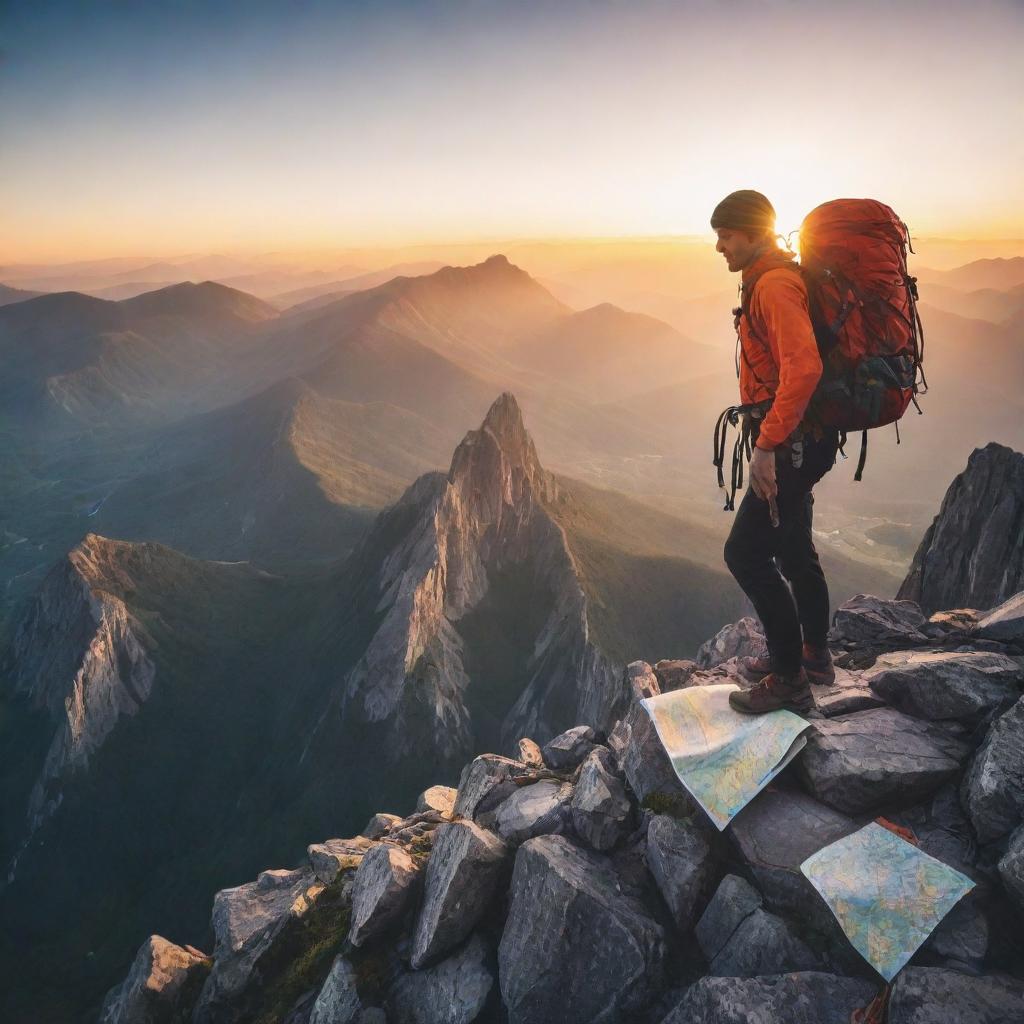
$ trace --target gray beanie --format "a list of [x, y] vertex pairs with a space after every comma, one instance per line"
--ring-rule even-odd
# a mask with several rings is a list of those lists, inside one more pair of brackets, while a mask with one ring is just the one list
[[776, 216], [773, 206], [763, 194], [753, 190], [740, 190], [730, 194], [717, 205], [711, 217], [711, 225], [712, 229], [727, 228], [758, 234], [768, 231], [774, 232]]

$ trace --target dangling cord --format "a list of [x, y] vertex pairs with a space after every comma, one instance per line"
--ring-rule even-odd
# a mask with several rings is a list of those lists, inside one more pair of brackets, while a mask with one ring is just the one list
[[860, 455], [854, 479], [856, 481], [860, 481], [862, 477], [862, 472], [866, 461], [867, 447], [867, 429], [862, 430], [861, 449]]
[[[739, 408], [735, 406], [730, 406], [721, 413], [716, 422], [713, 441], [713, 465], [717, 468], [719, 488], [725, 489], [725, 481], [723, 471], [728, 424], [737, 425], [739, 414]], [[727, 511], [731, 508], [727, 499], [723, 510]]]
[[844, 448], [847, 438], [847, 432], [844, 430], [840, 430], [839, 434], [838, 451], [844, 460], [848, 458], [847, 454], [845, 452]]
[[900, 438], [898, 420], [893, 422], [895, 427], [897, 443], [899, 446], [900, 442]]

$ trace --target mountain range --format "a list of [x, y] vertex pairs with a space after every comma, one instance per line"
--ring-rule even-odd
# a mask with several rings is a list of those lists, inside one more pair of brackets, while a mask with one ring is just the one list
[[[502, 255], [474, 265], [361, 282], [362, 288], [313, 295], [288, 309], [216, 282], [174, 284], [118, 301], [64, 291], [0, 306], [0, 476], [6, 499], [0, 511], [0, 747], [0, 857], [6, 866], [0, 912], [12, 925], [0, 951], [15, 1020], [26, 992], [50, 992], [38, 1019], [71, 1020], [97, 1001], [145, 933], [202, 936], [210, 893], [273, 862], [286, 862], [316, 834], [350, 835], [379, 807], [408, 805], [427, 779], [453, 783], [463, 763], [485, 749], [512, 753], [523, 734], [543, 742], [573, 725], [610, 729], [628, 701], [622, 670], [629, 661], [694, 657], [704, 639], [750, 610], [721, 559], [727, 528], [707, 451], [714, 417], [733, 401], [732, 353], [694, 342], [663, 321], [604, 302], [576, 311]], [[1021, 444], [1019, 317], [995, 324], [925, 307], [930, 395], [922, 432], [909, 414], [899, 451], [873, 440], [865, 481], [851, 489], [839, 465], [816, 490], [819, 548], [835, 606], [857, 595], [916, 587], [914, 599], [940, 607], [964, 582], [938, 557], [937, 496], [963, 467], [972, 439]], [[1002, 585], [990, 571], [976, 590], [992, 606]], [[1000, 472], [969, 474], [991, 496]], [[58, 955], [70, 965], [55, 984], [51, 966]]]

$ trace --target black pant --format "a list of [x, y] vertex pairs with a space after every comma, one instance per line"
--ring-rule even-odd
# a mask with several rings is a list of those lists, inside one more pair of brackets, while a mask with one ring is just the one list
[[[724, 550], [726, 565], [752, 603], [762, 623], [770, 656], [777, 672], [797, 673], [801, 665], [803, 642], [820, 647], [825, 646], [830, 620], [829, 592], [812, 537], [813, 485], [834, 465], [838, 446], [838, 430], [826, 428], [822, 440], [805, 435], [802, 466], [793, 468], [791, 448], [782, 445], [776, 451], [777, 503], [780, 525], [772, 527], [768, 501], [757, 497], [749, 485], [736, 511], [735, 520]], [[752, 422], [751, 444], [755, 442], [760, 423]]]

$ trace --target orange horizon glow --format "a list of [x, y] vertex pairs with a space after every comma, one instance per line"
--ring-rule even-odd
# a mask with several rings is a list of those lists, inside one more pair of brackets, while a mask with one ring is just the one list
[[1024, 75], [1017, 51], [1024, 26], [1024, 8], [1004, 0], [980, 0], [966, 9], [951, 0], [818, 5], [810, 0], [609, 4], [432, 4], [230, 5], [211, 0], [204, 5], [51, 5], [46, 14], [27, 8], [5, 15], [4, 61], [0, 66], [0, 119], [5, 139], [0, 184], [7, 203], [0, 224], [0, 262], [18, 263], [220, 252], [249, 256], [367, 248], [407, 249], [555, 239], [705, 239], [711, 210], [730, 190], [756, 187], [776, 205], [779, 232], [793, 231], [811, 208], [834, 197], [873, 197], [893, 207], [915, 236], [985, 242], [1024, 238], [1024, 204], [1019, 187], [1024, 141], [1017, 131]]

